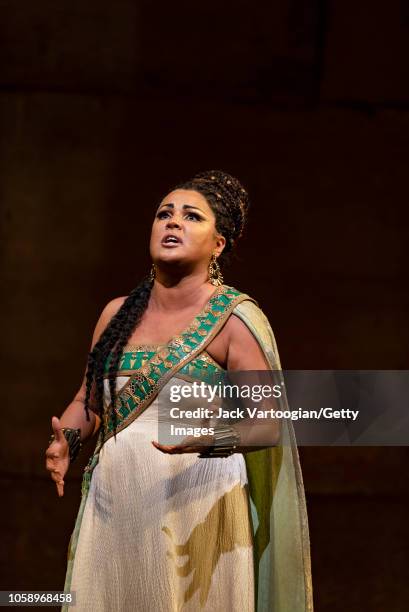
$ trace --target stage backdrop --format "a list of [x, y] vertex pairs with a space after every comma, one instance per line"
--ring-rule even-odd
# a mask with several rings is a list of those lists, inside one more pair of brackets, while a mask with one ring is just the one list
[[[95, 442], [90, 443], [68, 476], [65, 496], [60, 500], [43, 466], [52, 414], [60, 415], [79, 387], [94, 326], [106, 301], [127, 293], [149, 269], [149, 231], [156, 205], [172, 185], [200, 170], [221, 168], [239, 177], [250, 192], [252, 203], [249, 225], [236, 259], [225, 273], [226, 282], [255, 297], [271, 322], [285, 368], [397, 369], [408, 367], [407, 182], [409, 119], [408, 43], [409, 11], [400, 0], [391, 0], [383, 9], [368, 1], [280, 0], [274, 3], [220, 2], [166, 4], [130, 1], [38, 2], [4, 0], [0, 8], [0, 195], [2, 203], [1, 269], [5, 287], [1, 304], [3, 359], [3, 424], [0, 450], [2, 511], [2, 589], [62, 589], [66, 550], [79, 502], [81, 473]], [[409, 530], [407, 524], [409, 457], [407, 448], [383, 449], [301, 448], [310, 522], [316, 611], [399, 611], [409, 608], [409, 590], [406, 575]]]

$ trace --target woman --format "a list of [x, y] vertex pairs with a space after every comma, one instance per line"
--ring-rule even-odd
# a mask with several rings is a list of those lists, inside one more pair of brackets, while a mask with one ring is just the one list
[[301, 472], [291, 423], [282, 423], [280, 433], [260, 449], [239, 424], [234, 427], [216, 427], [212, 436], [188, 437], [174, 444], [162, 444], [157, 436], [160, 405], [169, 401], [169, 386], [238, 370], [278, 370], [280, 364], [273, 333], [265, 316], [251, 297], [223, 283], [219, 265], [232, 250], [243, 231], [248, 207], [248, 194], [237, 179], [221, 171], [208, 171], [178, 185], [160, 203], [151, 230], [150, 251], [153, 264], [151, 275], [125, 297], [114, 299], [105, 307], [96, 326], [83, 385], [60, 419], [52, 417], [53, 439], [46, 453], [46, 466], [56, 484], [59, 496], [63, 495], [65, 475], [82, 442], [99, 431], [96, 449], [84, 471], [81, 504], [69, 546], [65, 591], [76, 591], [76, 610], [159, 612], [184, 611], [301, 612], [313, 610], [307, 520]]

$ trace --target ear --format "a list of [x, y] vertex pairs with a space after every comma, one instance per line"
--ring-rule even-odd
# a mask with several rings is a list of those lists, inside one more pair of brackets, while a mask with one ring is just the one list
[[221, 234], [217, 234], [216, 236], [216, 240], [215, 247], [213, 251], [216, 256], [219, 257], [222, 252], [224, 248], [226, 243], [226, 239]]

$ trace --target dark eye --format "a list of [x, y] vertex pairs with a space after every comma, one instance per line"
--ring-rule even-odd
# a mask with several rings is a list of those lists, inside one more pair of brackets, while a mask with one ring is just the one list
[[168, 211], [164, 210], [159, 212], [158, 212], [156, 216], [160, 219], [164, 218], [164, 215], [168, 215], [169, 213]]
[[188, 218], [189, 217], [192, 217], [198, 221], [201, 221], [201, 216], [196, 213], [191, 212], [187, 213]]

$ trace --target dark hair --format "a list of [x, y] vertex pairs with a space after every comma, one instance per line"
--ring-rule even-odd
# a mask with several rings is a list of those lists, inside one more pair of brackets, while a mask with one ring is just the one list
[[178, 184], [174, 189], [193, 189], [200, 193], [204, 196], [215, 215], [216, 219], [216, 230], [225, 237], [226, 243], [223, 251], [218, 259], [222, 264], [227, 263], [229, 255], [238, 239], [242, 236], [249, 206], [249, 200], [247, 192], [239, 181], [234, 177], [222, 171], [217, 170], [201, 172], [197, 174], [191, 179]]
[[[111, 400], [111, 411], [114, 430], [116, 436], [117, 415], [114, 409], [116, 398], [116, 380], [118, 365], [124, 348], [129, 338], [139, 323], [148, 304], [153, 281], [146, 277], [139, 285], [132, 290], [116, 314], [112, 318], [88, 356], [86, 379], [86, 386], [85, 409], [87, 420], [89, 420], [89, 404], [92, 390], [92, 398], [95, 405], [95, 411], [101, 418], [102, 439], [104, 435], [104, 373], [107, 361], [110, 356], [108, 377]], [[219, 259], [225, 263], [238, 238], [242, 235], [247, 215], [249, 203], [247, 192], [238, 180], [227, 173], [217, 170], [212, 170], [198, 173], [191, 179], [178, 184], [171, 190], [180, 189], [194, 189], [205, 197], [216, 217], [216, 230], [226, 238], [226, 245]]]

